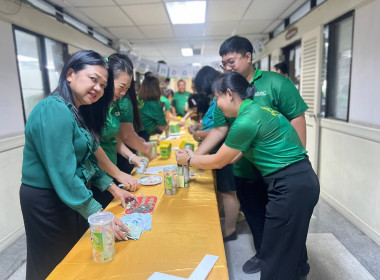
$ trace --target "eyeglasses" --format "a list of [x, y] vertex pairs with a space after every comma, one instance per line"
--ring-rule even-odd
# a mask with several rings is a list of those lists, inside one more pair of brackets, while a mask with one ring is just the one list
[[225, 70], [227, 66], [231, 68], [233, 68], [235, 64], [236, 61], [242, 58], [243, 58], [243, 56], [239, 56], [241, 57], [231, 58], [229, 59], [225, 62], [222, 61], [222, 65], [221, 63], [220, 68], [223, 70]]

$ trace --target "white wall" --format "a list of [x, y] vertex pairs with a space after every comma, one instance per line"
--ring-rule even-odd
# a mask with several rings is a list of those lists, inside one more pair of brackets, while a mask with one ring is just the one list
[[377, 0], [355, 11], [355, 23], [354, 34], [353, 55], [352, 68], [351, 89], [350, 102], [349, 119], [351, 123], [356, 123], [363, 124], [380, 128], [380, 119], [379, 115], [380, 103], [380, 86], [378, 82], [380, 73], [380, 55], [379, 51], [380, 41], [380, 34], [379, 30], [380, 24], [380, 17], [377, 15], [380, 10], [380, 1]]
[[[69, 51], [73, 52], [80, 49], [92, 49], [106, 56], [116, 51], [106, 46], [84, 34], [67, 25], [60, 23], [53, 18], [42, 13], [22, 3], [21, 9], [14, 15], [7, 15], [0, 12], [0, 84], [2, 85], [0, 91], [0, 135], [0, 252], [22, 235], [24, 231], [23, 222], [19, 200], [19, 189], [21, 181], [22, 155], [24, 141], [24, 123], [21, 92], [18, 75], [13, 36], [12, 24], [20, 26], [26, 29], [56, 40], [69, 44]], [[6, 0], [0, 0], [0, 10], [4, 11], [17, 10], [11, 5], [16, 5], [12, 1]]]
[[14, 48], [12, 28], [11, 24], [5, 23], [0, 21], [1, 46], [0, 53], [0, 72], [0, 84], [2, 85], [0, 91], [0, 118], [1, 122], [0, 129], [0, 139], [11, 136], [23, 134], [24, 128], [24, 122], [22, 106], [22, 101], [18, 76], [15, 52]]

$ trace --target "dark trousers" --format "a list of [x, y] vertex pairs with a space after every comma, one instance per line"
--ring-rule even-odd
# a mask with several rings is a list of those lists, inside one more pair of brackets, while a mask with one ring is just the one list
[[306, 158], [274, 173], [264, 177], [264, 181], [268, 186], [268, 203], [266, 207], [266, 217], [261, 248], [260, 264], [261, 268], [261, 280], [294, 280], [299, 278], [303, 274], [302, 267], [305, 257], [306, 249], [305, 244], [310, 220], [314, 207], [318, 201], [320, 189], [318, 179], [312, 168], [308, 158]]
[[234, 176], [237, 196], [240, 202], [241, 208], [244, 214], [250, 229], [253, 236], [254, 244], [258, 258], [260, 258], [261, 246], [263, 234], [265, 219], [266, 204], [268, 203], [267, 187], [262, 178], [252, 179]]
[[27, 253], [26, 276], [26, 280], [35, 279], [45, 279], [50, 273], [63, 259], [81, 237], [88, 228], [88, 223], [79, 213], [70, 208], [61, 201], [56, 193], [53, 189], [44, 189], [32, 187], [21, 183], [20, 194], [20, 201], [25, 227], [27, 243]]

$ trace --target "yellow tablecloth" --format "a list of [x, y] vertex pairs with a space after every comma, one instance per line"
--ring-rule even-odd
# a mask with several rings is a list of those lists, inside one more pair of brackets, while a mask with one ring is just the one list
[[[163, 182], [155, 186], [141, 186], [135, 195], [154, 196], [158, 197], [156, 208], [152, 215], [152, 229], [143, 233], [139, 240], [132, 240], [116, 242], [116, 254], [114, 259], [107, 263], [95, 263], [92, 258], [92, 251], [89, 231], [87, 231], [65, 258], [54, 270], [47, 279], [124, 279], [143, 280], [148, 279], [155, 271], [181, 277], [188, 278], [206, 254], [219, 256], [218, 260], [208, 276], [208, 280], [221, 280], [228, 279], [228, 273], [215, 192], [211, 173], [208, 169], [202, 176], [198, 174], [195, 178], [190, 180], [190, 188], [180, 188], [178, 194], [170, 196], [165, 195]], [[115, 200], [107, 207], [106, 211], [112, 212], [115, 216], [120, 217], [124, 215], [122, 206]], [[159, 157], [151, 162], [149, 166], [156, 166], [172, 164], [176, 164], [173, 150], [170, 159], [164, 159]], [[180, 140], [172, 140], [172, 147], [178, 147], [181, 140], [190, 141], [192, 136], [183, 133]]]

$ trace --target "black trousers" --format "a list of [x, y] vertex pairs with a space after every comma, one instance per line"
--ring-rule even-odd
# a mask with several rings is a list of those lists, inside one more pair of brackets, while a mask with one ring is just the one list
[[294, 280], [299, 278], [303, 274], [302, 269], [302, 264], [304, 261], [306, 250], [305, 246], [310, 219], [314, 208], [319, 198], [320, 189], [318, 179], [312, 168], [308, 158], [302, 160], [263, 178], [268, 187], [268, 203], [266, 207], [266, 216], [262, 241], [261, 248], [260, 264], [261, 268], [261, 280]]
[[88, 228], [87, 220], [78, 213], [63, 203], [53, 189], [44, 189], [32, 187], [21, 183], [20, 192], [20, 201], [25, 227], [27, 243], [27, 253], [26, 280], [45, 279], [50, 273], [63, 259], [81, 237]]
[[265, 216], [267, 201], [268, 203], [267, 187], [262, 178], [252, 179], [234, 176], [237, 196], [240, 202], [241, 208], [244, 214], [252, 234], [255, 248], [256, 249], [257, 257], [260, 258], [262, 240], [265, 221]]

